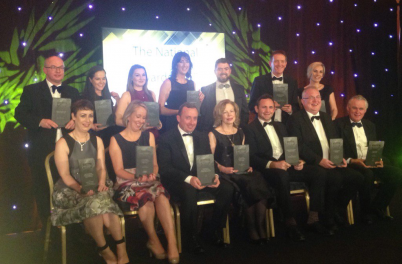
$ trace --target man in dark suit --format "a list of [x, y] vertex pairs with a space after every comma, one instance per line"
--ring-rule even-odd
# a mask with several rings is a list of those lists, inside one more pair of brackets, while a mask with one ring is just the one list
[[338, 224], [344, 224], [343, 220], [338, 213], [345, 210], [347, 205], [356, 193], [363, 181], [363, 176], [354, 170], [346, 167], [348, 167], [344, 158], [342, 165], [337, 166], [329, 160], [329, 153], [330, 139], [338, 137], [336, 130], [329, 115], [319, 111], [321, 106], [321, 99], [319, 91], [315, 88], [307, 88], [303, 91], [302, 98], [302, 102], [304, 109], [293, 114], [289, 119], [287, 124], [287, 128], [290, 135], [298, 138], [300, 156], [307, 164], [318, 165], [325, 169], [326, 173], [326, 215], [328, 227], [332, 230], [336, 230]]
[[[28, 140], [29, 144], [28, 153], [28, 159], [31, 169], [31, 173], [33, 180], [33, 189], [36, 200], [39, 215], [43, 225], [46, 224], [47, 218], [50, 213], [48, 183], [44, 163], [46, 156], [55, 149], [55, 142], [62, 136], [62, 132], [58, 125], [51, 120], [52, 110], [52, 98], [71, 98], [73, 102], [78, 99], [79, 95], [78, 91], [72, 87], [61, 84], [64, 77], [64, 64], [62, 59], [56, 56], [46, 58], [43, 70], [46, 75], [46, 79], [42, 82], [25, 87], [21, 96], [20, 103], [15, 110], [15, 119], [28, 130]], [[63, 129], [74, 129], [74, 123], [71, 119]]]
[[217, 77], [217, 81], [207, 86], [200, 88], [205, 97], [200, 108], [200, 119], [198, 123], [197, 130], [208, 132], [213, 129], [214, 119], [213, 112], [216, 104], [225, 99], [228, 99], [235, 102], [239, 106], [240, 112], [240, 126], [243, 127], [248, 124], [249, 117], [249, 113], [247, 105], [247, 101], [245, 95], [244, 87], [235, 83], [230, 80], [231, 70], [228, 59], [223, 58], [216, 60], [215, 67], [215, 73]]
[[274, 84], [288, 84], [288, 104], [281, 106], [276, 102], [275, 103], [276, 108], [277, 108], [275, 112], [274, 121], [277, 121], [285, 123], [291, 114], [299, 110], [299, 105], [297, 97], [297, 92], [298, 86], [297, 81], [288, 75], [284, 75], [284, 71], [287, 65], [287, 58], [285, 52], [281, 50], [278, 50], [271, 53], [271, 55], [269, 63], [271, 67], [271, 73], [257, 77], [254, 80], [250, 95], [249, 107], [250, 111], [254, 111], [257, 99], [262, 95], [267, 93], [273, 96], [273, 88]]
[[197, 124], [198, 112], [194, 104], [190, 103], [184, 103], [180, 108], [177, 117], [178, 127], [169, 131], [161, 137], [160, 142], [157, 149], [158, 153], [158, 159], [159, 171], [162, 183], [172, 196], [179, 199], [182, 209], [181, 219], [183, 224], [183, 234], [187, 235], [187, 239], [191, 245], [194, 253], [198, 254], [204, 252], [197, 235], [197, 200], [200, 193], [207, 192], [213, 195], [215, 198], [214, 210], [212, 219], [207, 229], [209, 236], [214, 243], [223, 246], [222, 236], [220, 232], [225, 225], [226, 218], [234, 190], [232, 185], [224, 180], [220, 181], [218, 175], [215, 176], [215, 184], [206, 187], [201, 185], [200, 181], [197, 177], [196, 155], [211, 154], [211, 151], [207, 134], [194, 130]]
[[[364, 175], [364, 183], [359, 191], [359, 197], [361, 206], [363, 222], [370, 224], [372, 221], [370, 214], [374, 213], [383, 220], [390, 220], [393, 218], [386, 215], [385, 210], [393, 197], [402, 179], [402, 170], [396, 167], [385, 165], [382, 160], [377, 162], [375, 167], [365, 166], [365, 159], [367, 155], [368, 145], [369, 141], [377, 141], [376, 130], [375, 125], [367, 119], [363, 119], [368, 107], [368, 102], [362, 95], [356, 95], [350, 99], [347, 106], [348, 116], [336, 119], [335, 124], [340, 134], [344, 141], [344, 155], [347, 160], [348, 167], [356, 170]], [[381, 182], [380, 189], [372, 202], [371, 195], [373, 194], [374, 180], [378, 178]]]
[[268, 93], [260, 97], [256, 103], [255, 110], [258, 115], [256, 119], [248, 125], [248, 129], [246, 129], [246, 142], [250, 147], [250, 156], [251, 166], [262, 173], [270, 185], [274, 187], [277, 193], [277, 200], [286, 220], [288, 235], [295, 240], [304, 240], [304, 236], [299, 231], [291, 209], [290, 194], [290, 182], [304, 182], [308, 184], [311, 198], [309, 215], [307, 223], [310, 230], [323, 234], [331, 234], [319, 221], [318, 212], [322, 211], [324, 197], [325, 179], [325, 171], [317, 166], [304, 164], [300, 159], [299, 164], [293, 166], [285, 161], [284, 138], [289, 136], [283, 123], [271, 121], [275, 111], [275, 105], [273, 99]]

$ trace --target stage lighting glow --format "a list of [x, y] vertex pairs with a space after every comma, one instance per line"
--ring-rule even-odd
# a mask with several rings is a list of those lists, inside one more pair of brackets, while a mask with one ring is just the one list
[[334, 0], [329, 0], [330, 3], [334, 2], [332, 1]]
[[377, 115], [378, 115], [379, 112], [378, 111], [374, 111], [374, 114]]
[[375, 55], [375, 52], [371, 52], [371, 55]]
[[23, 9], [20, 7], [18, 7], [17, 10], [20, 11]]
[[298, 60], [297, 62], [295, 59], [294, 64], [298, 64]]
[[374, 88], [376, 87], [375, 84], [372, 84], [371, 87]]
[[349, 52], [353, 52], [353, 50], [351, 49], [349, 49]]
[[29, 148], [29, 144], [27, 143], [25, 144], [24, 145], [25, 148]]
[[261, 24], [257, 24], [257, 27], [260, 28], [261, 26]]
[[91, 4], [89, 4], [88, 7], [89, 9], [93, 9], [93, 5]]
[[82, 37], [85, 35], [82, 33], [80, 33], [79, 36]]
[[330, 74], [333, 75], [336, 73], [334, 71], [330, 71]]
[[159, 19], [159, 16], [154, 17], [157, 19]]
[[340, 94], [341, 97], [345, 97], [345, 94], [343, 93]]
[[22, 46], [26, 47], [25, 46], [28, 44], [26, 42], [22, 42]]
[[333, 44], [333, 42], [329, 42], [329, 46], [332, 46]]
[[354, 5], [356, 8], [358, 6], [356, 2]]
[[299, 11], [301, 9], [301, 5], [298, 5], [297, 8]]
[[360, 31], [360, 29], [356, 29], [356, 32], [359, 33]]
[[209, 25], [210, 26], [212, 26], [211, 22]]
[[316, 54], [315, 53], [314, 49], [313, 51], [311, 51], [312, 54]]
[[238, 10], [241, 11], [243, 9], [240, 7], [238, 7]]
[[378, 27], [378, 23], [374, 23], [374, 27]]
[[61, 58], [65, 55], [63, 53], [59, 53], [58, 57], [59, 56]]
[[354, 75], [355, 78], [359, 76], [358, 75], [356, 72]]
[[234, 32], [233, 30], [232, 34], [236, 34], [235, 30]]
[[395, 95], [391, 94], [391, 98], [392, 97]]
[[255, 51], [250, 52], [253, 54], [255, 54]]
[[49, 16], [48, 19], [50, 21], [54, 18], [51, 16]]
[[393, 12], [393, 8], [390, 8], [390, 11]]
[[316, 23], [317, 26], [320, 26], [320, 23]]
[[187, 8], [187, 11], [190, 11], [190, 8]]
[[344, 20], [340, 20], [340, 23], [344, 23]]
[[389, 35], [389, 38], [392, 39], [393, 37], [393, 35]]
[[12, 207], [13, 210], [16, 210], [17, 208], [16, 204], [15, 206], [14, 204]]
[[388, 69], [386, 67], [385, 71], [388, 72]]
[[299, 37], [300, 35], [300, 33], [296, 33], [296, 36]]
[[8, 105], [9, 103], [9, 101], [8, 100], [4, 100], [3, 104], [4, 102], [4, 105]]
[[282, 20], [282, 16], [281, 18], [279, 15], [278, 20]]
[[125, 7], [122, 7], [121, 10], [124, 11], [126, 10]]
[[38, 80], [35, 76], [34, 81], [35, 82], [39, 81]]

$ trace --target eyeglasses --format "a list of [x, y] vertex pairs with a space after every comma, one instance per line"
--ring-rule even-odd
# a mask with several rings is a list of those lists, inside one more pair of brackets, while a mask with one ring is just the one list
[[302, 99], [309, 100], [314, 100], [315, 99], [320, 100], [321, 98], [321, 96], [319, 95], [315, 97], [313, 96], [311, 96], [306, 98], [302, 98]]
[[46, 68], [53, 70], [57, 70], [57, 69], [61, 71], [64, 71], [66, 69], [64, 68], [66, 67], [62, 66], [57, 67], [53, 65], [49, 67], [43, 67]]

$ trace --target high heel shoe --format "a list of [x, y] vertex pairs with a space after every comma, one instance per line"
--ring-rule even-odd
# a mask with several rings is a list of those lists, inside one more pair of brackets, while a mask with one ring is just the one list
[[[125, 239], [125, 237], [124, 237], [120, 240], [115, 240], [115, 243], [116, 245], [126, 242]], [[130, 262], [125, 263], [128, 264], [130, 264]]]
[[178, 257], [170, 258], [168, 260], [170, 264], [175, 264], [179, 263], [179, 255]]
[[146, 247], [148, 248], [150, 255], [150, 257], [154, 256], [155, 258], [159, 260], [166, 259], [167, 257], [167, 256], [166, 252], [160, 253], [158, 253], [158, 254], [154, 252], [153, 247], [149, 244], [151, 243], [147, 242]]

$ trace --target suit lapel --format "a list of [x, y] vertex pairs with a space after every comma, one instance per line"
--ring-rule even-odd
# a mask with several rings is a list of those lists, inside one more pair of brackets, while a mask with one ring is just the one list
[[258, 130], [258, 133], [260, 133], [270, 146], [271, 144], [269, 138], [264, 128], [261, 124], [258, 118], [256, 118], [254, 122], [255, 122], [256, 129]]
[[375, 135], [374, 135], [373, 131], [365, 121], [364, 119], [360, 120], [362, 121], [363, 127], [366, 135], [367, 141], [367, 146], [369, 143], [369, 141], [376, 141]]
[[321, 122], [323, 126], [326, 137], [329, 145], [330, 145], [330, 140], [331, 136], [330, 136], [331, 134], [328, 127], [328, 122], [326, 121], [328, 121], [324, 115], [326, 115], [325, 113], [321, 112], [320, 111]]
[[40, 87], [40, 93], [43, 94], [44, 100], [51, 104], [52, 106], [52, 102], [53, 100], [52, 95], [46, 81], [47, 80], [43, 81], [41, 86]]
[[319, 139], [316, 131], [307, 113], [304, 109], [302, 112], [302, 116], [306, 124], [310, 131], [310, 133], [315, 139], [315, 140], [319, 142], [320, 141]]
[[279, 131], [278, 124], [274, 122], [273, 125], [278, 137], [280, 141], [280, 143], [282, 147], [282, 149], [284, 149], [284, 145], [283, 136], [281, 132]]
[[357, 157], [357, 153], [355, 137], [354, 136], [353, 129], [350, 122], [349, 118], [346, 118], [343, 125], [344, 126], [343, 128], [344, 134], [347, 140], [348, 140], [354, 154], [354, 157]]
[[184, 159], [188, 165], [188, 166], [190, 170], [190, 165], [186, 149], [181, 135], [178, 129], [176, 127], [175, 129], [175, 139], [177, 143], [177, 145], [180, 150], [181, 154], [182, 154]]

